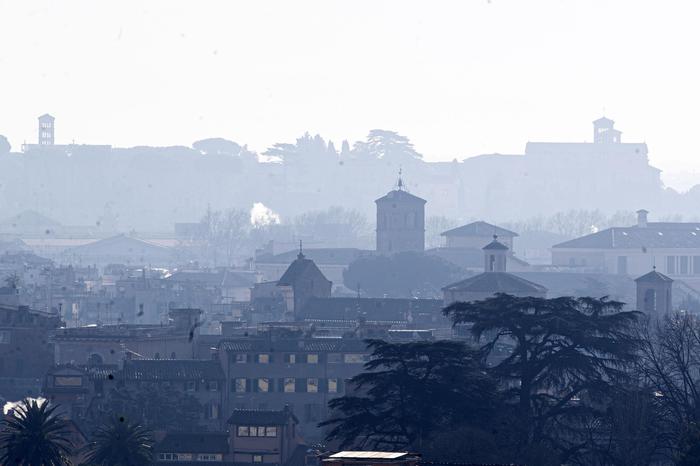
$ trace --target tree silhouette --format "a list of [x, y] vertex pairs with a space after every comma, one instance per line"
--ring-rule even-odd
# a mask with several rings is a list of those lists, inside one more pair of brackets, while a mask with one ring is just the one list
[[36, 400], [24, 399], [11, 415], [4, 420], [0, 432], [0, 447], [2, 451], [0, 458], [0, 464], [24, 466], [60, 466], [70, 464], [69, 457], [72, 446], [70, 439], [70, 432], [66, 422], [55, 414], [56, 406], [49, 407], [48, 402], [40, 403]]
[[622, 311], [623, 303], [602, 299], [565, 297], [552, 299], [498, 295], [481, 301], [454, 303], [443, 310], [458, 325], [468, 325], [475, 341], [483, 343], [480, 349], [488, 355], [492, 367], [489, 372], [505, 386], [504, 397], [511, 411], [515, 448], [523, 452], [534, 446], [543, 445], [560, 454], [560, 461], [565, 462], [588, 444], [589, 440], [581, 431], [585, 419], [599, 414], [600, 405], [593, 402], [609, 397], [615, 385], [629, 382], [628, 370], [636, 360], [639, 341], [633, 334], [632, 327], [640, 313]]
[[424, 440], [437, 431], [468, 423], [475, 424], [486, 417], [494, 405], [495, 384], [484, 373], [479, 363], [479, 356], [462, 343], [450, 341], [399, 343], [390, 343], [379, 340], [368, 340], [368, 346], [372, 351], [371, 359], [365, 366], [365, 371], [351, 379], [350, 383], [357, 393], [331, 400], [328, 405], [334, 412], [334, 416], [319, 425], [330, 427], [326, 440], [339, 440], [342, 447], [355, 447], [375, 449], [420, 449]]
[[97, 429], [92, 442], [87, 445], [87, 461], [92, 464], [103, 466], [145, 466], [150, 465], [153, 459], [153, 440], [149, 431], [137, 424], [128, 422], [123, 418], [114, 418], [107, 424]]

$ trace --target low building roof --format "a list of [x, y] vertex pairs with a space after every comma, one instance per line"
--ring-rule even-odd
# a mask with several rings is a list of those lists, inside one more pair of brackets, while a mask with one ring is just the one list
[[401, 202], [416, 203], [425, 204], [427, 201], [419, 197], [409, 193], [402, 189], [397, 189], [389, 192], [385, 195], [375, 200], [375, 203], [394, 202]]
[[126, 360], [123, 368], [119, 375], [123, 379], [129, 380], [152, 381], [187, 380], [224, 380], [225, 376], [219, 362], [214, 360], [178, 360], [156, 359], [142, 359], [138, 360]]
[[493, 225], [484, 221], [477, 221], [462, 226], [451, 229], [441, 233], [441, 236], [452, 236], [456, 237], [475, 236], [487, 236], [496, 235], [506, 237], [515, 237], [519, 236], [517, 233], [495, 225]]
[[700, 248], [700, 223], [649, 222], [646, 227], [635, 226], [627, 227], [613, 227], [554, 245], [553, 249], [639, 249], [643, 251], [648, 248]]
[[655, 267], [652, 271], [635, 279], [635, 282], [673, 282], [673, 279], [667, 276], [656, 271]]
[[168, 433], [162, 441], [155, 445], [156, 452], [179, 453], [200, 453], [225, 454], [229, 452], [228, 437], [228, 433], [210, 432], [191, 432], [189, 433], [180, 432], [176, 433]]
[[426, 299], [373, 298], [361, 298], [340, 297], [336, 298], [310, 298], [299, 313], [304, 320], [335, 320], [352, 321], [361, 317], [368, 321], [391, 322], [401, 322], [406, 320], [409, 313], [419, 314], [424, 313], [439, 313], [442, 306], [442, 300]]
[[277, 286], [293, 286], [302, 277], [306, 274], [315, 272], [323, 277], [323, 274], [317, 266], [312, 260], [308, 259], [300, 252], [297, 257], [290, 265], [278, 281]]
[[243, 338], [222, 340], [220, 344], [221, 349], [231, 353], [254, 352], [350, 352], [363, 353], [367, 352], [367, 345], [363, 340], [351, 338], [282, 338], [271, 340], [266, 337], [241, 337]]
[[281, 410], [244, 409], [234, 409], [228, 421], [228, 424], [239, 425], [262, 425], [279, 426], [287, 424], [290, 419], [295, 423], [300, 422], [289, 408], [286, 407]]
[[[304, 256], [318, 264], [331, 265], [348, 265], [360, 257], [366, 255], [374, 254], [374, 251], [364, 250], [356, 248], [316, 248], [308, 249], [304, 248]], [[286, 252], [274, 255], [270, 254], [265, 254], [261, 255], [256, 258], [256, 263], [261, 264], [288, 264], [297, 258], [298, 250], [292, 250]]]
[[516, 293], [546, 293], [547, 289], [543, 286], [530, 281], [513, 274], [505, 272], [485, 272], [458, 282], [454, 283], [443, 288], [443, 291], [474, 292], [477, 293], [489, 292]]

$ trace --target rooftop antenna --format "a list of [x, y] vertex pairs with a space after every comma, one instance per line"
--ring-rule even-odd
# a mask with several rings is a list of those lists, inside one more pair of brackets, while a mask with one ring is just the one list
[[302, 259], [304, 258], [303, 251], [303, 246], [301, 238], [299, 241], [299, 250], [298, 259]]

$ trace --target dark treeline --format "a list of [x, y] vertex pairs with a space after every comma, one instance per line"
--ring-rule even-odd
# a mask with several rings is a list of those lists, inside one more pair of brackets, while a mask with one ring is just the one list
[[622, 312], [622, 304], [602, 298], [520, 298], [501, 294], [483, 301], [453, 304], [444, 310], [474, 345], [454, 341], [420, 342], [392, 344], [375, 340], [368, 342], [374, 353], [364, 372], [353, 379], [354, 392], [329, 402], [334, 414], [325, 423], [328, 440], [344, 448], [354, 448], [422, 451], [428, 459], [440, 461], [556, 465], [604, 465], [699, 464], [700, 432], [698, 428], [700, 368], [700, 319], [688, 314], [674, 314], [656, 322], [637, 312]]

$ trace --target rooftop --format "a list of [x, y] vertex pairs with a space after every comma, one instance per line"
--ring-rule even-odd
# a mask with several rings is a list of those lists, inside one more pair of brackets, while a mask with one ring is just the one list
[[223, 454], [228, 453], [229, 449], [228, 442], [228, 434], [216, 432], [194, 432], [192, 433], [168, 433], [164, 439], [155, 446], [156, 452], [179, 453], [219, 453]]
[[377, 203], [392, 202], [399, 202], [418, 203], [425, 204], [427, 201], [404, 190], [397, 189], [390, 192], [374, 201]]
[[454, 283], [443, 288], [444, 291], [479, 292], [525, 293], [546, 293], [547, 289], [545, 287], [520, 277], [516, 275], [505, 272], [485, 272], [458, 282]]
[[125, 360], [124, 367], [120, 374], [121, 378], [128, 380], [153, 381], [180, 380], [223, 380], [225, 377], [219, 362], [215, 360], [178, 360], [156, 359], [144, 359], [140, 360]]
[[554, 245], [554, 249], [638, 249], [644, 252], [649, 248], [700, 248], [700, 223], [651, 222], [644, 227], [636, 226], [626, 227], [613, 227]]
[[483, 221], [477, 221], [455, 228], [451, 229], [441, 233], [441, 236], [454, 236], [458, 237], [465, 236], [487, 236], [496, 235], [506, 237], [516, 237], [519, 235], [514, 232]]

